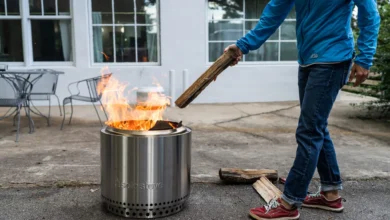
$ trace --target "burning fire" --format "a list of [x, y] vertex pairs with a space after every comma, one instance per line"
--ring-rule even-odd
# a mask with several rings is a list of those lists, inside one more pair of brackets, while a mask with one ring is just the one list
[[[125, 96], [125, 91], [128, 85], [125, 83], [119, 81], [112, 76], [109, 78], [105, 78], [98, 84], [97, 89], [98, 93], [102, 95], [102, 100], [103, 106], [108, 115], [108, 120], [105, 124], [112, 127], [123, 130], [149, 130], [154, 127], [158, 120], [163, 120], [163, 114], [170, 102], [169, 98], [160, 92], [149, 92], [147, 98], [144, 100], [138, 100], [136, 104], [132, 105], [128, 103], [129, 97]], [[102, 74], [109, 72], [107, 67], [102, 69]], [[133, 88], [131, 92], [139, 90], [137, 88]], [[158, 83], [154, 83], [157, 87], [161, 87]]]

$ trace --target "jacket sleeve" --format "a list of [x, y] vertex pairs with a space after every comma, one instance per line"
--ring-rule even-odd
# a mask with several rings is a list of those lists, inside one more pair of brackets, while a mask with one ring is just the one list
[[251, 50], [255, 50], [259, 48], [277, 29], [281, 24], [287, 16], [291, 10], [294, 4], [294, 0], [271, 0], [267, 5], [264, 10], [257, 25], [243, 37], [238, 40], [236, 44], [245, 55]]
[[380, 24], [380, 18], [379, 13], [377, 9], [377, 5], [375, 0], [354, 0], [354, 1], [358, 8], [358, 26], [360, 30], [359, 35], [357, 42], [358, 49], [360, 53], [356, 56], [355, 63], [356, 63], [366, 69], [368, 69], [372, 66], [374, 54], [375, 54], [377, 45], [377, 40]]

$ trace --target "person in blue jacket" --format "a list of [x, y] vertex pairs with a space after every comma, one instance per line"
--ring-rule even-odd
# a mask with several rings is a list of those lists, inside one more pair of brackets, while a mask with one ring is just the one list
[[[342, 198], [338, 195], [342, 187], [342, 182], [334, 148], [327, 126], [330, 112], [340, 89], [348, 82], [356, 78], [354, 86], [361, 84], [368, 76], [369, 70], [373, 63], [373, 57], [376, 51], [377, 39], [380, 23], [376, 0], [271, 0], [265, 8], [257, 25], [243, 37], [234, 44], [226, 48], [234, 51], [236, 60], [232, 65], [238, 64], [243, 54], [247, 54], [251, 50], [256, 50], [276, 31], [294, 6], [296, 11], [296, 29], [299, 67], [298, 76], [299, 96], [301, 110], [296, 134], [297, 148], [295, 160], [286, 180], [284, 192], [280, 199], [275, 199], [267, 205], [250, 210], [250, 216], [256, 219], [299, 219], [298, 208], [302, 206], [323, 209], [338, 212], [343, 210]], [[352, 10], [356, 4], [358, 11], [358, 25], [360, 32], [357, 40], [358, 52], [356, 56], [354, 50], [354, 40], [351, 25]], [[318, 193], [307, 195], [308, 187], [317, 167], [321, 182], [321, 187]]]

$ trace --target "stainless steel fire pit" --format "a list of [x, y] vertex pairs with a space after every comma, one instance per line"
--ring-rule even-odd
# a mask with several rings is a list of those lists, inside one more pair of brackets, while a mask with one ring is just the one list
[[163, 126], [168, 122], [162, 122], [162, 127], [148, 131], [138, 131], [120, 130], [110, 127], [106, 127], [101, 130], [101, 193], [104, 201], [109, 211], [117, 215], [134, 218], [153, 218], [171, 215], [182, 210], [190, 192], [191, 143], [191, 129], [176, 123], [170, 122], [171, 126], [173, 123], [175, 128]]

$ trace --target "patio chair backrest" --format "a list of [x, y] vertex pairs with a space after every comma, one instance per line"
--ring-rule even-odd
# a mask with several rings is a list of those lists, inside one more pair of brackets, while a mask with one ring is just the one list
[[31, 92], [32, 95], [52, 95], [56, 94], [56, 91], [58, 82], [59, 74], [53, 70], [47, 69], [35, 69], [30, 71], [44, 71], [45, 73], [41, 75], [43, 76], [37, 75], [37, 77], [41, 77], [35, 82], [34, 83], [33, 88]]
[[[111, 72], [110, 74], [106, 74], [101, 76], [88, 79], [86, 81], [90, 95], [91, 98], [95, 100], [100, 100], [102, 95], [97, 89], [98, 86], [101, 81], [106, 82], [109, 80], [112, 74]], [[103, 85], [104, 87], [106, 86], [104, 85]]]

